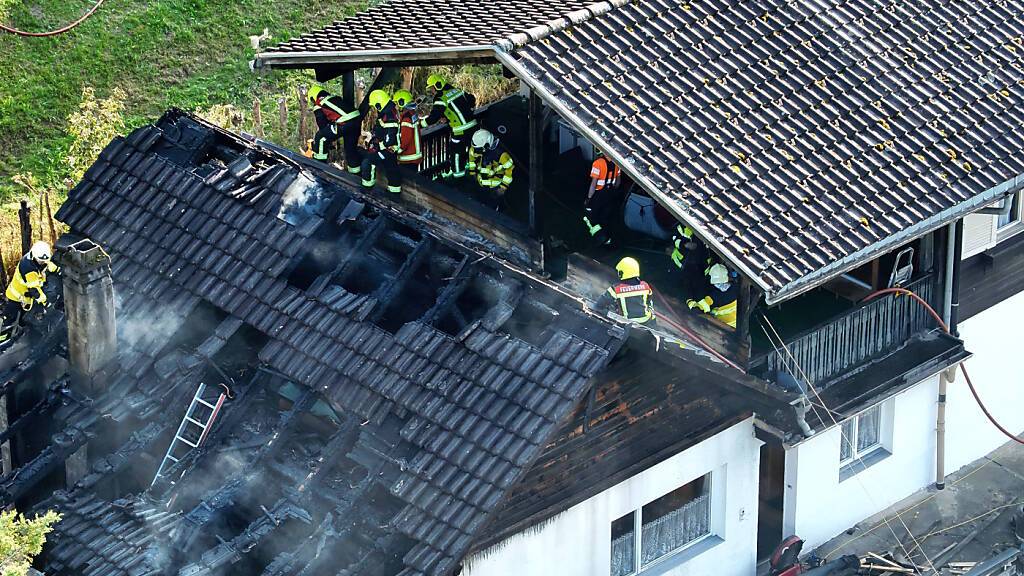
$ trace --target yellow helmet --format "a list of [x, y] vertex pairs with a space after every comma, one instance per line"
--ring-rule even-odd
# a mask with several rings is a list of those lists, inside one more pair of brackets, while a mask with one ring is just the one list
[[369, 102], [372, 107], [379, 112], [383, 110], [391, 100], [391, 98], [385, 90], [378, 89], [371, 92], [369, 96]]
[[441, 90], [447, 82], [443, 76], [435, 73], [428, 76], [427, 82], [427, 88], [433, 88], [437, 90]]
[[309, 102], [312, 106], [316, 104], [316, 100], [321, 94], [326, 93], [326, 90], [322, 87], [318, 85], [313, 85], [308, 92], [308, 96]]
[[403, 108], [407, 107], [411, 103], [413, 102], [414, 98], [413, 94], [410, 91], [402, 89], [395, 92], [393, 96], [392, 100], [398, 107]]
[[625, 280], [639, 277], [640, 273], [640, 266], [638, 261], [631, 257], [623, 257], [616, 266], [616, 268], [620, 279]]

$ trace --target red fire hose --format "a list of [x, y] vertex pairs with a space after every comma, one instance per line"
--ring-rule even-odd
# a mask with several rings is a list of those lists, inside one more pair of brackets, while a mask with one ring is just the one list
[[[997, 421], [989, 411], [981, 399], [965, 367], [965, 362], [961, 362], [959, 366], [974, 398], [984, 414], [993, 425], [1001, 432], [1009, 438], [1020, 444], [1024, 444], [1024, 440], [1013, 434]], [[902, 288], [887, 288], [875, 292], [866, 297], [864, 301], [870, 300], [882, 295], [893, 293], [906, 295], [911, 297], [916, 301], [925, 307], [930, 314], [937, 322], [947, 334], [950, 334], [950, 329], [929, 303], [913, 292]]]
[[78, 19], [71, 23], [58, 29], [45, 32], [29, 32], [10, 27], [0, 23], [0, 30], [23, 37], [49, 37], [58, 35], [69, 31], [81, 24], [96, 12], [105, 0], [97, 0], [96, 4]]

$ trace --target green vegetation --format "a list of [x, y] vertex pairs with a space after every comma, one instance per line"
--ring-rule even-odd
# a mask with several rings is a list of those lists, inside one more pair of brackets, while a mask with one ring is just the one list
[[15, 511], [0, 512], [0, 576], [26, 576], [32, 559], [42, 550], [46, 535], [52, 530], [52, 525], [60, 520], [60, 516], [52, 511], [32, 519], [25, 518]]
[[[124, 92], [124, 124], [128, 130], [152, 120], [170, 106], [191, 110], [207, 110], [217, 105], [231, 105], [250, 117], [254, 98], [262, 101], [264, 125], [276, 125], [278, 96], [293, 93], [291, 88], [309, 77], [299, 73], [254, 74], [248, 67], [255, 52], [249, 37], [261, 35], [265, 27], [271, 37], [263, 42], [264, 47], [356, 12], [364, 0], [108, 0], [93, 17], [72, 32], [52, 38], [22, 38], [0, 32], [0, 157], [0, 201], [7, 202], [25, 190], [11, 180], [17, 173], [32, 172], [44, 186], [60, 187], [73, 173], [66, 160], [76, 140], [67, 122], [83, 100], [83, 89], [92, 88], [100, 102], [120, 90]], [[0, 14], [7, 13], [4, 22], [22, 29], [35, 31], [55, 28], [76, 18], [91, 6], [94, 0], [0, 0]], [[268, 137], [281, 136], [268, 129]]]

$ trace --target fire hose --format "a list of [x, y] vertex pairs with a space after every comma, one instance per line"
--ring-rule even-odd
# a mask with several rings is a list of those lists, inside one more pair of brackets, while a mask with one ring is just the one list
[[[1017, 443], [1024, 444], [1024, 440], [1012, 433], [995, 419], [983, 402], [965, 367], [965, 362], [960, 362], [959, 367], [976, 402], [989, 421], [1003, 434]], [[909, 296], [926, 308], [929, 313], [947, 334], [951, 334], [950, 329], [930, 304], [912, 291], [901, 288], [887, 288], [875, 292], [864, 298], [865, 302], [886, 294], [900, 294]]]
[[19, 36], [28, 37], [49, 37], [58, 35], [70, 31], [81, 24], [95, 13], [106, 0], [97, 0], [96, 4], [78, 19], [58, 29], [44, 32], [33, 32], [23, 31], [0, 23], [0, 30]]

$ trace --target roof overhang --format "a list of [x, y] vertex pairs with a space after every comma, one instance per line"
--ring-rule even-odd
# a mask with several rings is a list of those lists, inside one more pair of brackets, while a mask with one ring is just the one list
[[866, 247], [813, 272], [801, 277], [772, 293], [766, 293], [766, 303], [772, 305], [792, 298], [826, 282], [904, 244], [960, 219], [1019, 191], [1024, 189], [1024, 175], [1019, 175], [1011, 179], [965, 201], [941, 212], [882, 240]]
[[463, 63], [496, 62], [494, 45], [465, 45], [451, 47], [369, 50], [308, 52], [265, 52], [257, 54], [254, 61], [254, 69], [305, 69], [321, 67], [336, 67], [349, 68], [376, 67], [383, 64], [396, 66], [411, 65], [437, 65]]
[[428, 65], [481, 62], [499, 62], [523, 82], [577, 131], [604, 151], [641, 187], [679, 220], [690, 227], [707, 245], [764, 292], [766, 305], [775, 305], [798, 296], [835, 278], [893, 249], [985, 207], [1024, 188], [1024, 175], [1020, 175], [922, 221], [780, 287], [773, 287], [737, 258], [735, 254], [713, 235], [711, 231], [690, 216], [685, 206], [674, 201], [637, 166], [622, 155], [595, 128], [578, 117], [523, 67], [513, 54], [518, 45], [508, 41], [454, 47], [393, 49], [329, 52], [270, 52], [258, 54], [254, 64], [255, 68], [325, 68], [342, 69], [389, 64], [394, 66], [409, 65]]

